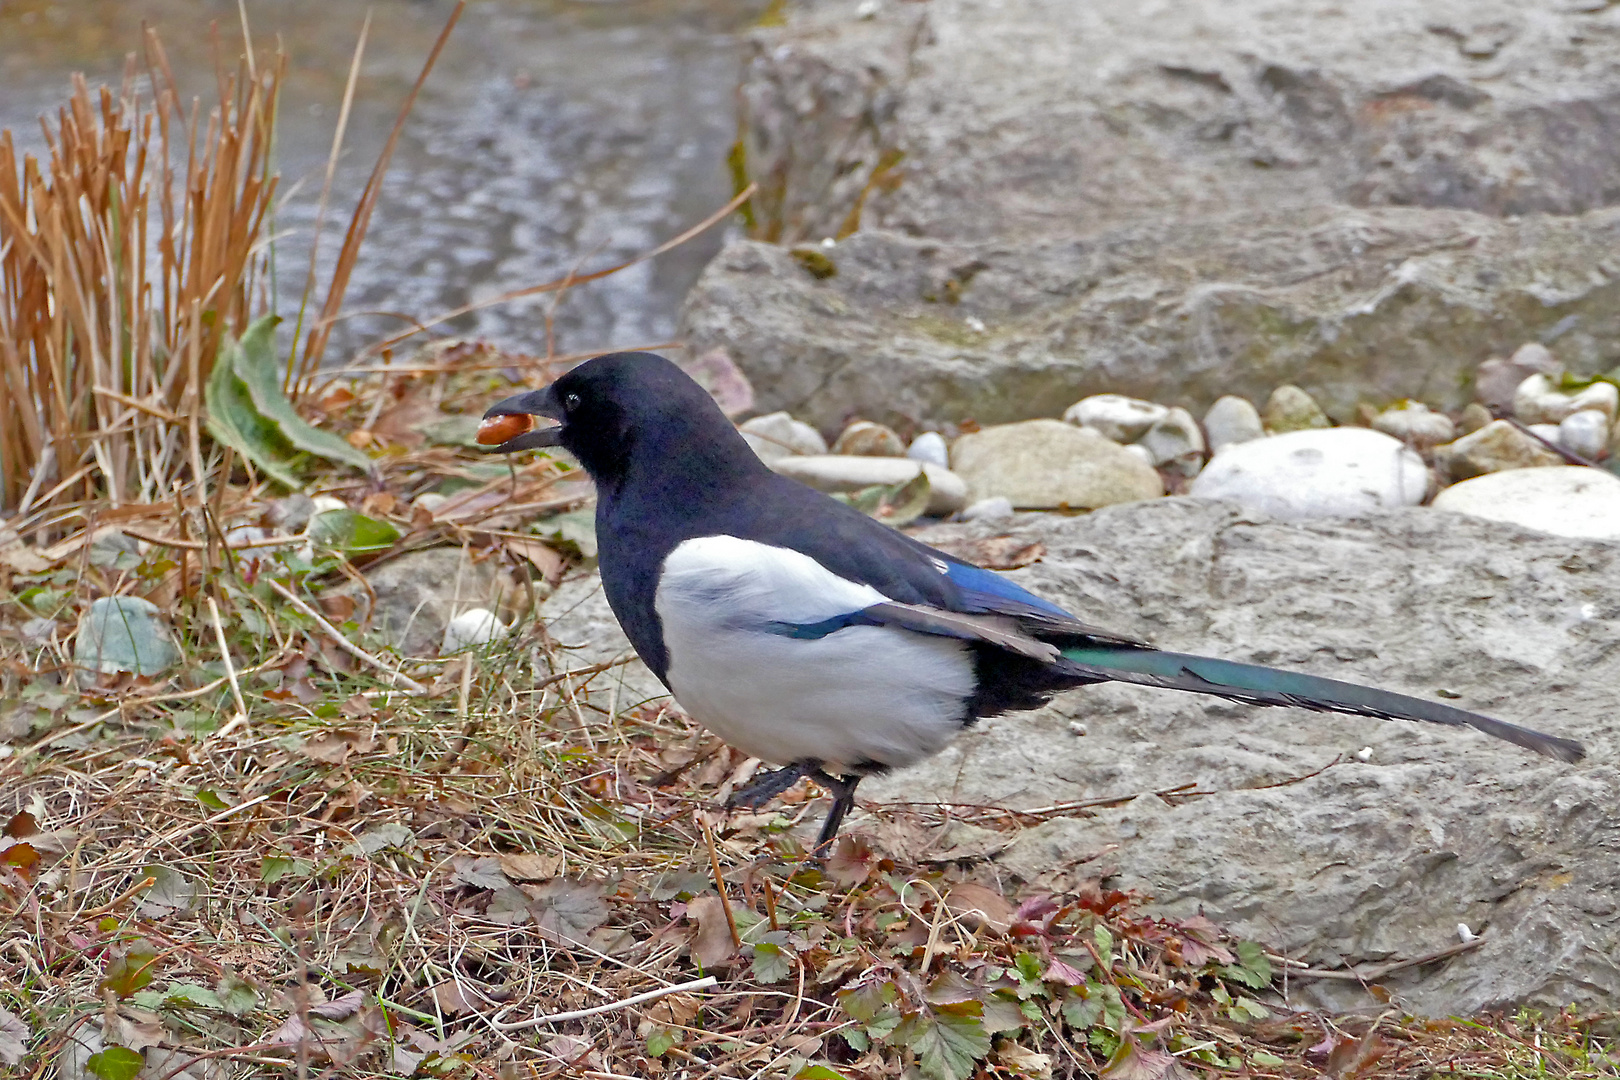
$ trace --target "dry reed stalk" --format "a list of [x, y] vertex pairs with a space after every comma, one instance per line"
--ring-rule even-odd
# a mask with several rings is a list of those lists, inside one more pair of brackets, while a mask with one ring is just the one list
[[[233, 76], [219, 71], [219, 99], [206, 116], [195, 101], [187, 114], [155, 32], [145, 40], [150, 99], [139, 97], [133, 63], [118, 94], [107, 88], [94, 92], [77, 76], [71, 99], [45, 129], [47, 160], [18, 155], [10, 131], [0, 131], [0, 510], [16, 510], [39, 470], [51, 492], [30, 507], [36, 512], [104, 499], [114, 505], [164, 498], [180, 485], [193, 491], [203, 464], [190, 437], [189, 418], [201, 407], [196, 390], [211, 369], [224, 334], [238, 332], [257, 311], [257, 280], [266, 260], [261, 241], [276, 186], [271, 154], [277, 100], [287, 58], [261, 66], [244, 59]], [[83, 470], [71, 483], [50, 482]]]

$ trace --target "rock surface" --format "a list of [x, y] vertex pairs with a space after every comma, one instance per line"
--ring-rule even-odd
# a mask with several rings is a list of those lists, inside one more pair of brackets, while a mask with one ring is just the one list
[[1261, 412], [1263, 424], [1268, 431], [1276, 434], [1331, 427], [1331, 422], [1316, 402], [1308, 393], [1297, 386], [1286, 384], [1276, 388], [1269, 397]]
[[1321, 430], [1302, 430], [1230, 446], [1214, 457], [1192, 483], [1191, 495], [1224, 500], [1285, 520], [1348, 516], [1420, 503], [1428, 493], [1429, 473], [1421, 458], [1388, 435], [1361, 428], [1338, 428]]
[[1435, 499], [1433, 507], [1566, 537], [1620, 539], [1620, 478], [1604, 470], [1577, 466], [1557, 466], [1517, 469], [1480, 476], [1446, 488]]
[[951, 447], [952, 468], [967, 483], [970, 502], [1002, 495], [1018, 508], [1058, 509], [1087, 509], [1163, 495], [1163, 483], [1148, 461], [1093, 430], [1054, 420], [1031, 420], [1022, 423], [989, 427], [959, 437]]
[[[1620, 679], [1620, 545], [1558, 538], [1418, 508], [1363, 519], [1290, 525], [1252, 518], [1226, 505], [1176, 498], [1110, 508], [1073, 519], [1043, 514], [939, 528], [922, 534], [943, 541], [1006, 535], [1045, 546], [1044, 560], [1011, 576], [1085, 618], [1176, 648], [1358, 680], [1424, 696], [1443, 689], [1460, 704], [1586, 741], [1591, 756], [1579, 767], [1549, 762], [1483, 736], [1430, 726], [1243, 706], [1196, 696], [1116, 685], [1074, 691], [1041, 711], [982, 722], [935, 760], [861, 787], [865, 803], [927, 799], [1024, 807], [1160, 791], [1191, 783], [1209, 796], [1164, 800], [1154, 796], [1033, 826], [998, 859], [1009, 873], [1036, 881], [1093, 877], [1152, 895], [1163, 910], [1186, 917], [1202, 907], [1213, 920], [1318, 966], [1418, 956], [1455, 942], [1457, 922], [1485, 931], [1477, 951], [1381, 979], [1402, 1006], [1437, 1015], [1516, 1003], [1603, 1006], [1620, 996], [1620, 785], [1611, 689]], [[544, 607], [551, 633], [571, 650], [569, 666], [609, 659], [629, 651], [592, 576], [565, 582]], [[1292, 1001], [1334, 1009], [1378, 1007], [1354, 982], [1293, 982]], [[621, 681], [621, 708], [664, 693], [638, 661], [601, 676]]]

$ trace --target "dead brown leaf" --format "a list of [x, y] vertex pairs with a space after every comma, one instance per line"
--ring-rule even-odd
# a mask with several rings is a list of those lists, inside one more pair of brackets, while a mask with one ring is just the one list
[[704, 968], [718, 967], [735, 957], [736, 951], [724, 909], [724, 901], [717, 893], [710, 891], [695, 896], [687, 903], [686, 918], [697, 926], [690, 945], [691, 957]]
[[335, 729], [329, 729], [306, 738], [298, 747], [299, 752], [310, 759], [332, 765], [344, 765], [352, 753], [368, 753], [375, 747], [375, 734], [369, 729], [359, 731]]
[[542, 935], [560, 944], [584, 944], [591, 930], [605, 922], [609, 913], [605, 900], [605, 889], [597, 884], [574, 881], [558, 877], [537, 885], [522, 885], [519, 889], [529, 896], [535, 921]]
[[565, 860], [559, 855], [547, 855], [532, 853], [510, 853], [499, 856], [499, 866], [506, 876], [515, 881], [544, 881], [557, 877], [563, 869]]
[[988, 929], [999, 936], [1009, 931], [1016, 918], [1016, 908], [1001, 894], [985, 886], [969, 882], [953, 885], [945, 896], [946, 908], [974, 929]]

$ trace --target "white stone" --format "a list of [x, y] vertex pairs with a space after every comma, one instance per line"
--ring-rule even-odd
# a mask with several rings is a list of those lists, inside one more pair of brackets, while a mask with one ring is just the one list
[[1072, 424], [1093, 429], [1115, 442], [1128, 443], [1136, 441], [1154, 424], [1165, 417], [1169, 410], [1161, 405], [1116, 394], [1101, 394], [1085, 398], [1066, 409], [1062, 419]]
[[436, 492], [426, 492], [413, 499], [411, 504], [414, 509], [421, 509], [431, 514], [450, 500], [449, 496]]
[[935, 465], [941, 468], [948, 468], [948, 446], [942, 435], [937, 432], [923, 432], [915, 438], [906, 452], [906, 458]]
[[1004, 496], [994, 496], [979, 500], [966, 507], [961, 514], [963, 521], [996, 520], [1008, 518], [1015, 512], [1012, 502]]
[[1138, 443], [1134, 443], [1123, 447], [1126, 452], [1138, 458], [1144, 463], [1150, 466], [1156, 466], [1155, 456], [1149, 448]]
[[1584, 409], [1567, 416], [1558, 426], [1558, 444], [1568, 451], [1591, 460], [1598, 458], [1607, 447], [1610, 435], [1610, 419], [1598, 409]]
[[769, 461], [768, 453], [775, 454], [778, 449], [794, 455], [820, 455], [828, 453], [828, 444], [818, 431], [810, 425], [796, 420], [784, 410], [751, 419], [742, 424], [739, 428], [763, 460]]
[[1547, 423], [1556, 424], [1575, 412], [1587, 409], [1596, 409], [1603, 412], [1612, 423], [1620, 406], [1620, 390], [1612, 383], [1598, 381], [1572, 395], [1557, 391], [1549, 375], [1538, 373], [1525, 378], [1515, 392], [1513, 404], [1515, 416], [1522, 422], [1528, 424]]
[[1378, 510], [1421, 503], [1427, 492], [1430, 474], [1419, 456], [1388, 435], [1361, 428], [1332, 428], [1296, 431], [1227, 447], [1215, 456], [1191, 485], [1190, 495], [1230, 501], [1283, 520], [1356, 515]]
[[1542, 439], [1555, 445], [1559, 445], [1560, 429], [1559, 424], [1551, 423], [1537, 423], [1526, 425], [1526, 430]]
[[1453, 485], [1441, 492], [1434, 502], [1435, 508], [1520, 526], [1550, 534], [1570, 537], [1606, 539], [1620, 538], [1620, 478], [1604, 470], [1577, 466], [1559, 465], [1491, 473]]
[[1209, 448], [1212, 453], [1217, 453], [1227, 446], [1265, 437], [1263, 424], [1257, 408], [1247, 399], [1232, 395], [1220, 397], [1211, 407], [1204, 418], [1204, 427], [1208, 437]]
[[441, 649], [441, 653], [453, 653], [469, 647], [483, 646], [497, 640], [509, 632], [510, 627], [491, 611], [481, 607], [473, 607], [466, 610], [450, 619], [445, 628]]
[[954, 513], [967, 505], [967, 486], [963, 479], [949, 470], [907, 458], [872, 457], [823, 454], [819, 455], [785, 457], [767, 461], [767, 465], [780, 475], [791, 477], [821, 491], [832, 493], [850, 492], [877, 485], [893, 486], [906, 483], [915, 478], [920, 470], [928, 475], [931, 491], [927, 513], [938, 516]]
[[1151, 464], [1172, 470], [1188, 477], [1196, 475], [1202, 466], [1205, 452], [1205, 440], [1198, 424], [1186, 409], [1172, 406], [1165, 417], [1153, 424], [1136, 444], [1149, 451]]
[[1423, 447], [1449, 442], [1456, 438], [1455, 424], [1446, 414], [1431, 411], [1427, 405], [1417, 401], [1406, 401], [1380, 413], [1372, 422], [1373, 429], [1412, 445]]
[[906, 445], [894, 431], [886, 426], [872, 421], [856, 420], [843, 430], [831, 448], [833, 454], [864, 456], [906, 457]]

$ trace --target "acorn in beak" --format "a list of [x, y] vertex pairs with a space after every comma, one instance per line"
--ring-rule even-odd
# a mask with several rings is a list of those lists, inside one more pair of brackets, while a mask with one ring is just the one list
[[491, 453], [504, 453], [558, 446], [561, 424], [534, 430], [534, 418], [538, 416], [561, 420], [563, 412], [551, 388], [547, 387], [540, 390], [530, 391], [503, 399], [487, 409], [475, 438], [482, 448]]

